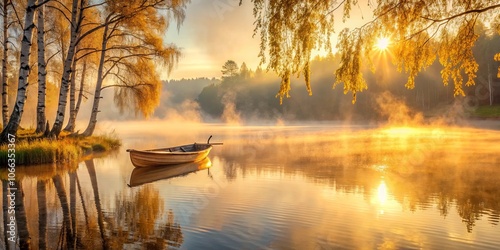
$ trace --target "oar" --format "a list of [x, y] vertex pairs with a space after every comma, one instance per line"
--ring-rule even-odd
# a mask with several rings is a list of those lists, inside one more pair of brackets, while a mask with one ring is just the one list
[[210, 143], [210, 138], [211, 140], [212, 136], [211, 134], [207, 141], [207, 144], [212, 145], [223, 145], [223, 143], [221, 142], [214, 143]]

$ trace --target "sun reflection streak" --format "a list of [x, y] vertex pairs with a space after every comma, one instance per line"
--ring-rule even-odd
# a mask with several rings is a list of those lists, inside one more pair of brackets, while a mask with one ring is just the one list
[[387, 211], [391, 211], [397, 207], [394, 207], [393, 201], [390, 196], [388, 188], [385, 181], [382, 176], [382, 178], [378, 186], [374, 190], [371, 201], [372, 204], [375, 205], [376, 210], [379, 215], [384, 215]]
[[378, 203], [383, 206], [384, 205], [385, 205], [388, 199], [388, 192], [386, 184], [384, 180], [381, 180], [381, 182], [378, 187], [377, 189], [377, 193]]

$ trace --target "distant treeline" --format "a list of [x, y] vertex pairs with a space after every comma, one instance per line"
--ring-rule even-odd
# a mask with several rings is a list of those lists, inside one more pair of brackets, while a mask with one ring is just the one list
[[[462, 105], [474, 106], [489, 104], [489, 85], [488, 80], [490, 76], [494, 87], [498, 81], [496, 69], [499, 63], [493, 60], [496, 45], [500, 43], [500, 37], [496, 36], [481, 36], [474, 49], [479, 68], [475, 86], [465, 87], [467, 97], [453, 97], [453, 86], [444, 86], [440, 73], [441, 67], [437, 62], [417, 77], [414, 89], [406, 89], [407, 74], [399, 73], [391, 62], [391, 55], [389, 51], [372, 57], [374, 72], [367, 68], [365, 73], [368, 89], [358, 94], [356, 103], [352, 104], [352, 96], [343, 94], [343, 84], [332, 88], [335, 81], [333, 72], [338, 66], [339, 59], [334, 56], [312, 60], [311, 73], [312, 96], [308, 95], [303, 79], [299, 78], [292, 79], [291, 98], [285, 98], [281, 106], [276, 96], [281, 79], [274, 74], [258, 68], [254, 71], [248, 69], [243, 65], [235, 72], [223, 75], [222, 80], [203, 78], [165, 81], [160, 107], [156, 110], [155, 115], [162, 118], [168, 116], [167, 112], [173, 108], [179, 112], [186, 107], [184, 102], [189, 101], [199, 105], [189, 107], [198, 109], [204, 120], [233, 120], [233, 116], [244, 121], [281, 119], [288, 120], [334, 120], [338, 119], [365, 120], [384, 118], [387, 112], [381, 111], [381, 105], [389, 99], [380, 99], [388, 93], [400, 102], [405, 103], [411, 111], [425, 112], [424, 114], [455, 103]], [[500, 89], [493, 95], [495, 103], [500, 103]], [[227, 62], [222, 71], [226, 72]]]

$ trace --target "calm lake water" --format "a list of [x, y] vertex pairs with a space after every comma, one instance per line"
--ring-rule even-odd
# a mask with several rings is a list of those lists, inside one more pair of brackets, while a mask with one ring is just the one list
[[[324, 249], [500, 249], [500, 130], [431, 126], [415, 127], [378, 127], [332, 124], [288, 126], [175, 125], [157, 122], [108, 123], [124, 141], [120, 151], [73, 165], [58, 166], [52, 165], [17, 169], [18, 183], [24, 194], [24, 200], [17, 205], [24, 207], [26, 223], [18, 226], [24, 235], [28, 235], [33, 249], [47, 248], [110, 249]], [[135, 172], [125, 148], [147, 149], [206, 141], [209, 135], [213, 135], [211, 142], [224, 142], [224, 146], [215, 146], [208, 160], [197, 165], [189, 164], [172, 171], [168, 169], [147, 174]], [[152, 181], [182, 172], [200, 170], [174, 178]], [[6, 238], [2, 237], [0, 248], [5, 249]], [[500, 129], [500, 122], [491, 126]], [[6, 196], [4, 180], [3, 203]], [[5, 170], [0, 177], [6, 178]]]

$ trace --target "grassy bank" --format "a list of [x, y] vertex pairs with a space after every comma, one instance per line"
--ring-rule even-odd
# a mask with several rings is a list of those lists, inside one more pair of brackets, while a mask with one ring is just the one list
[[[112, 150], [118, 148], [121, 144], [120, 140], [114, 136], [103, 136], [81, 137], [63, 137], [57, 140], [44, 139], [37, 139], [29, 136], [30, 133], [22, 132], [17, 139], [16, 137], [15, 148], [15, 161], [16, 165], [28, 165], [49, 163], [77, 161], [84, 156], [88, 155]], [[8, 159], [8, 145], [0, 145], [0, 164], [6, 166]]]
[[493, 106], [479, 106], [478, 108], [473, 111], [472, 115], [473, 117], [482, 118], [500, 118], [500, 105], [495, 105]]

